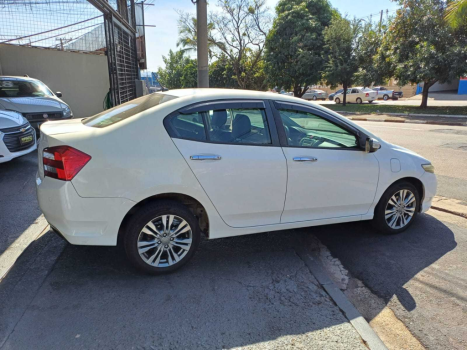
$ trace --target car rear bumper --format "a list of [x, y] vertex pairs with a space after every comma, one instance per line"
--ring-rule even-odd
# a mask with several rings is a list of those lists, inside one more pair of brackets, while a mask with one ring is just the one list
[[0, 141], [0, 163], [8, 162], [9, 161], [13, 159], [30, 153], [36, 150], [37, 148], [37, 142], [35, 139], [33, 144], [28, 148], [20, 151], [14, 152], [10, 152], [5, 144], [1, 138]]
[[71, 244], [80, 245], [95, 245], [112, 246], [116, 245], [119, 228], [124, 217], [136, 203], [130, 200], [122, 198], [84, 198], [79, 196], [71, 182], [59, 180], [47, 177], [41, 179], [36, 175], [37, 195], [40, 208], [50, 225], [64, 238]]

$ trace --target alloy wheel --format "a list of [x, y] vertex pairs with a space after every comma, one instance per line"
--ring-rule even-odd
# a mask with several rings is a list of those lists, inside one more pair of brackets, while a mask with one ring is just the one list
[[138, 237], [137, 244], [138, 252], [143, 261], [152, 266], [159, 267], [169, 267], [181, 261], [190, 250], [192, 243], [192, 230], [187, 221], [180, 217], [175, 215], [163, 215], [157, 217], [146, 224], [141, 231]]
[[389, 200], [386, 206], [385, 211], [385, 219], [388, 226], [393, 229], [400, 229], [406, 226], [411, 220], [415, 213], [416, 207], [416, 196], [409, 190], [403, 189], [396, 192]]

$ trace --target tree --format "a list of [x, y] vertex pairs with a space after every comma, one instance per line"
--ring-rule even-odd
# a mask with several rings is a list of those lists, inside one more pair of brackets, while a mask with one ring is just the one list
[[453, 28], [458, 28], [467, 24], [467, 0], [454, 0], [456, 1], [451, 1], [446, 12], [445, 18], [451, 26]]
[[387, 26], [386, 24], [379, 25], [379, 23], [367, 22], [362, 24], [357, 38], [357, 45], [358, 49], [355, 53], [357, 61], [358, 69], [354, 76], [354, 83], [366, 87], [370, 86], [373, 84], [383, 84], [385, 79], [381, 73], [382, 66], [378, 65], [376, 59], [379, 50], [382, 44], [384, 32], [386, 32]]
[[324, 30], [324, 36], [325, 46], [327, 53], [327, 62], [324, 67], [323, 78], [327, 84], [334, 88], [339, 84], [343, 84], [343, 105], [346, 106], [346, 100], [347, 88], [351, 86], [354, 80], [358, 67], [358, 61], [356, 53], [358, 51], [360, 24], [359, 20], [352, 22], [345, 18], [338, 16], [334, 16], [329, 27]]
[[[182, 51], [187, 52], [193, 52], [197, 50], [197, 19], [188, 13], [179, 11], [178, 27], [179, 33], [178, 32], [179, 37], [177, 41], [177, 47], [182, 47]], [[211, 60], [214, 54], [213, 48], [216, 46], [211, 34], [215, 25], [210, 21], [207, 26], [208, 32], [208, 55]]]
[[209, 70], [210, 82], [210, 86], [214, 88], [239, 88], [236, 80], [234, 77], [235, 73], [231, 64], [228, 59], [225, 55], [221, 54], [218, 59], [210, 64]]
[[446, 2], [442, 0], [398, 0], [401, 7], [397, 12], [384, 39], [383, 46], [380, 51], [381, 54], [390, 56], [385, 61], [389, 68], [385, 73], [388, 77], [390, 73], [402, 84], [412, 83], [417, 84], [423, 81], [423, 87], [421, 108], [427, 108], [428, 94], [429, 88], [437, 82], [444, 83], [457, 79], [467, 71], [467, 40], [465, 26], [453, 31], [444, 19], [446, 11]]
[[330, 24], [333, 12], [327, 0], [280, 0], [276, 8], [276, 16], [271, 30], [267, 36], [265, 58], [266, 65], [265, 70], [270, 84], [286, 88], [293, 88], [294, 96], [301, 97], [307, 90], [309, 85], [319, 83], [324, 63], [324, 28]]
[[219, 0], [218, 4], [220, 11], [211, 15], [210, 20], [214, 25], [211, 38], [217, 48], [228, 60], [233, 69], [235, 78], [240, 88], [247, 89], [255, 78], [255, 76], [261, 63], [265, 39], [269, 24], [269, 19], [265, 4], [265, 0]]
[[166, 68], [159, 68], [157, 72], [158, 73], [159, 81], [162, 85], [162, 86], [170, 89], [183, 88], [191, 88], [197, 86], [197, 60], [185, 56], [184, 51], [181, 50], [174, 52], [170, 49], [168, 56], [163, 56], [163, 60]]

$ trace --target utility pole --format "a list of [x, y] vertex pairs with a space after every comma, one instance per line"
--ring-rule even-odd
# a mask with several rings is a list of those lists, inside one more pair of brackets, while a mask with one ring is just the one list
[[380, 33], [381, 31], [382, 25], [383, 11], [384, 10], [381, 10], [380, 17], [379, 28]]
[[207, 21], [207, 0], [192, 0], [192, 2], [196, 2], [197, 10], [197, 48], [198, 70], [198, 77], [197, 81], [198, 85], [198, 88], [209, 88], [209, 77], [208, 54], [208, 44]]

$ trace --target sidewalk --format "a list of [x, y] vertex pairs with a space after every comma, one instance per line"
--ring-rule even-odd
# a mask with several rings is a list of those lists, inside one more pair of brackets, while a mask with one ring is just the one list
[[439, 125], [458, 126], [467, 126], [467, 116], [463, 117], [449, 116], [435, 116], [411, 115], [401, 115], [379, 114], [367, 114], [353, 113], [342, 111], [335, 111], [340, 114], [341, 114], [351, 120], [356, 121], [368, 121], [383, 122], [402, 123], [425, 124]]
[[[361, 316], [346, 299], [336, 305], [335, 298], [343, 297], [342, 293], [325, 279], [312, 273], [313, 260], [300, 247], [300, 241], [304, 234], [294, 231], [277, 232], [202, 242], [196, 255], [186, 267], [170, 275], [158, 276], [142, 275], [129, 266], [118, 248], [73, 246], [61, 243], [60, 239], [48, 233], [30, 246], [0, 285], [0, 298], [9, 301], [0, 303], [0, 349], [94, 349], [166, 348], [213, 349], [235, 348], [250, 349], [385, 349], [381, 342]], [[370, 336], [359, 331], [363, 327], [370, 331]], [[368, 346], [371, 341], [381, 346]]]

